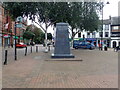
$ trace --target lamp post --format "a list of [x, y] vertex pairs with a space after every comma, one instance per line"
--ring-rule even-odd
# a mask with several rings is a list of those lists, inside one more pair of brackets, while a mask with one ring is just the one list
[[17, 54], [16, 43], [16, 20], [15, 22], [15, 60], [17, 60]]
[[17, 17], [17, 19], [15, 21], [15, 60], [17, 60], [17, 53], [16, 42], [17, 44], [16, 37], [16, 28], [21, 28], [23, 26], [20, 24], [22, 21], [22, 17], [20, 16], [21, 17]]
[[[103, 42], [102, 44], [103, 36], [103, 11], [104, 3], [102, 1], [102, 23], [101, 36], [101, 52], [103, 49]], [[108, 1], [106, 4], [110, 4]]]

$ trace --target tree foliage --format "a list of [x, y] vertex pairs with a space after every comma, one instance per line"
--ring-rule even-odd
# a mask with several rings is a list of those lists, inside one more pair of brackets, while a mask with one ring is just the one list
[[29, 25], [23, 35], [24, 38], [26, 39], [30, 39], [36, 43], [43, 43], [44, 41], [44, 34], [42, 30], [34, 25]]
[[[98, 12], [102, 9], [101, 7], [101, 3], [99, 2], [36, 2], [38, 3], [32, 2], [7, 2], [3, 4], [7, 10], [9, 10], [10, 15], [15, 18], [18, 16], [25, 16], [30, 17], [31, 21], [32, 20], [40, 26], [43, 31], [44, 29], [45, 33], [47, 29], [50, 25], [56, 25], [56, 23], [60, 22], [64, 22], [69, 23], [69, 25], [73, 28], [71, 29], [73, 34], [72, 35], [73, 37], [79, 32], [83, 30], [89, 31], [92, 32], [98, 29], [99, 21]], [[45, 28], [42, 27], [42, 23], [45, 23]], [[73, 33], [73, 29], [76, 29], [75, 33], [74, 31]], [[38, 21], [37, 23], [36, 21], [36, 17]]]
[[29, 31], [25, 31], [23, 34], [23, 38], [25, 39], [29, 39], [27, 40], [32, 39], [33, 39], [35, 35], [34, 34], [33, 32]]

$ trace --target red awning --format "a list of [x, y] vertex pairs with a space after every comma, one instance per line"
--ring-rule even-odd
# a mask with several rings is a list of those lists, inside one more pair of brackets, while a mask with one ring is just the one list
[[7, 33], [6, 35], [5, 33], [4, 38], [9, 38], [10, 37]]

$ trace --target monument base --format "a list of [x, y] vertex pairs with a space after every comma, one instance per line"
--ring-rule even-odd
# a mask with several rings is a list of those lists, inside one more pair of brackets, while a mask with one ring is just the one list
[[71, 54], [53, 54], [52, 53], [51, 58], [75, 58], [75, 56]]

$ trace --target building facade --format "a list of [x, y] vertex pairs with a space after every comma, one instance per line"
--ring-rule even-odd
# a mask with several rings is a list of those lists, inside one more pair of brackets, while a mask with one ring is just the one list
[[107, 45], [108, 47], [113, 48], [117, 46], [120, 46], [120, 16], [116, 17], [110, 17], [110, 19], [103, 20], [103, 29], [104, 30], [100, 29], [97, 31], [99, 32], [95, 31], [92, 33], [88, 32], [84, 30], [76, 35], [75, 38], [85, 38], [90, 40], [91, 38], [91, 40], [95, 39], [96, 41], [96, 45], [97, 47], [99, 42], [100, 44], [102, 40], [102, 43]]
[[103, 28], [99, 28], [98, 31], [93, 31], [92, 33], [88, 31], [86, 31], [84, 30], [76, 35], [75, 38], [84, 38], [88, 41], [94, 42], [92, 43], [95, 44], [96, 47], [98, 47], [98, 44], [101, 43], [107, 45], [109, 47], [111, 47], [111, 42], [110, 44], [111, 36], [111, 28], [110, 30], [111, 26], [111, 20], [109, 19], [105, 20], [103, 20]]
[[113, 48], [117, 46], [120, 46], [120, 15], [119, 17], [115, 17], [111, 18], [111, 47]]
[[27, 27], [27, 20], [20, 16], [18, 18], [17, 16], [16, 23], [17, 21], [16, 26], [16, 33], [17, 39], [17, 43], [21, 42], [25, 42], [23, 40], [23, 34], [25, 31]]
[[[15, 43], [15, 21], [13, 21], [9, 15], [9, 12], [3, 10], [5, 9], [2, 7], [2, 3], [0, 3], [0, 46], [7, 47], [13, 47], [13, 46]], [[22, 36], [24, 32], [25, 29], [26, 31], [27, 21], [28, 20], [24, 20], [22, 17], [18, 17], [16, 20], [17, 24], [16, 31], [17, 43], [21, 42], [22, 41], [23, 43], [23, 37]], [[19, 23], [18, 22], [17, 20], [19, 19], [23, 21]]]

